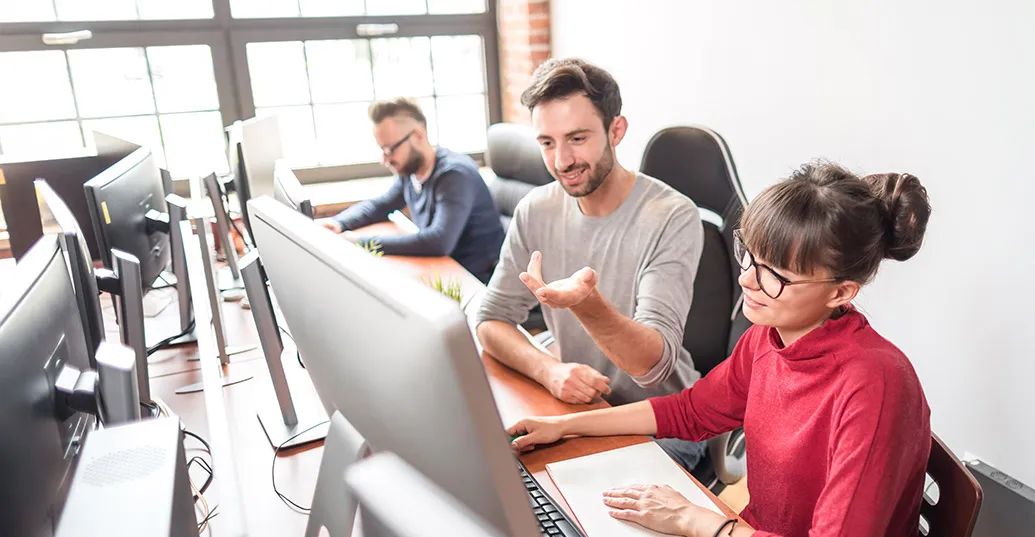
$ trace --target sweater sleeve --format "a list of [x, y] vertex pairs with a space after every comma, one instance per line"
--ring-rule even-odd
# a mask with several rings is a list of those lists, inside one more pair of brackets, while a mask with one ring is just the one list
[[754, 356], [755, 341], [764, 333], [762, 327], [753, 326], [739, 340], [731, 356], [690, 387], [679, 393], [649, 399], [655, 415], [658, 438], [677, 438], [695, 441], [700, 441], [742, 426], [746, 407]]
[[333, 219], [341, 225], [343, 230], [352, 230], [387, 220], [388, 213], [405, 208], [405, 201], [403, 191], [404, 185], [402, 177], [397, 177], [389, 190], [379, 197], [354, 204], [334, 216]]
[[698, 209], [688, 203], [685, 208], [672, 214], [667, 220], [664, 228], [658, 239], [657, 248], [640, 276], [633, 320], [654, 329], [662, 336], [663, 344], [662, 356], [646, 375], [631, 377], [640, 387], [651, 387], [667, 380], [676, 369], [676, 360], [680, 358], [683, 347], [684, 328], [691, 305], [694, 282], [703, 248], [703, 230]]
[[464, 177], [459, 171], [449, 171], [435, 179], [434, 192], [434, 213], [430, 225], [414, 234], [381, 236], [366, 236], [361, 239], [367, 241], [372, 239], [380, 242], [384, 255], [430, 256], [447, 256], [453, 253], [474, 206], [475, 190], [468, 187]]

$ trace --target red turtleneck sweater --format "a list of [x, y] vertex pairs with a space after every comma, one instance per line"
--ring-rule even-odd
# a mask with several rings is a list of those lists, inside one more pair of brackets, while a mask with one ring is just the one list
[[741, 516], [764, 536], [868, 536], [911, 537], [917, 536], [920, 503], [931, 442], [930, 413], [917, 374], [902, 351], [875, 332], [862, 314], [853, 310], [837, 319], [828, 321], [785, 348], [774, 328], [754, 326], [741, 338], [732, 355], [692, 387], [678, 394], [650, 399], [656, 418], [659, 438], [674, 437], [698, 441], [743, 426], [747, 443], [747, 469], [751, 501]]

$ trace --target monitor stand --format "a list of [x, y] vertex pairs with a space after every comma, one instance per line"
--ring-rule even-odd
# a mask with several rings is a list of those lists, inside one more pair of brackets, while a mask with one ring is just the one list
[[[251, 379], [253, 375], [244, 375], [229, 373], [225, 366], [229, 364], [230, 349], [237, 353], [258, 348], [256, 347], [231, 349], [227, 347], [221, 301], [216, 287], [214, 263], [208, 237], [209, 226], [207, 219], [198, 217], [193, 220], [197, 233], [191, 233], [188, 242], [191, 222], [186, 220], [180, 223], [182, 227], [181, 234], [184, 239], [185, 251], [190, 274], [189, 278], [195, 282], [193, 291], [201, 291], [201, 280], [204, 280], [211, 312], [211, 325], [196, 327], [202, 330], [214, 330], [217, 350], [222, 368], [222, 386], [227, 386]], [[202, 381], [175, 390], [176, 395], [203, 391], [204, 387]]]
[[282, 339], [265, 273], [258, 253], [253, 250], [241, 259], [241, 270], [260, 342], [267, 364], [271, 386], [266, 387], [258, 403], [257, 417], [273, 449], [285, 449], [325, 439], [329, 425], [327, 414], [307, 373], [297, 365], [297, 349], [294, 344], [286, 347]]
[[[166, 347], [197, 342], [197, 337], [193, 329], [189, 330], [193, 321], [192, 298], [187, 271], [183, 238], [180, 222], [187, 220], [187, 201], [174, 194], [166, 195], [167, 213], [163, 214], [150, 210], [146, 216], [147, 225], [168, 234], [170, 241], [172, 277], [168, 277], [168, 272], [163, 272], [160, 277], [166, 281], [161, 285], [174, 285], [176, 289], [176, 299], [178, 314], [176, 318], [162, 312], [153, 317], [144, 317], [146, 346], [151, 347], [169, 337], [179, 334], [184, 334], [168, 342]], [[148, 282], [152, 290], [154, 282]]]

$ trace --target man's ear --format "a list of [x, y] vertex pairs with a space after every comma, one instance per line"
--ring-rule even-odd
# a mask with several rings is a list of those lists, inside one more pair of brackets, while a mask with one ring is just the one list
[[610, 144], [613, 147], [617, 146], [623, 139], [628, 129], [628, 122], [625, 116], [618, 115], [612, 120], [608, 135]]

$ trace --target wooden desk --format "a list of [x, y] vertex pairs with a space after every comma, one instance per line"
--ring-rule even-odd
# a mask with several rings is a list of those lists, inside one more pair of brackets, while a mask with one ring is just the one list
[[[228, 373], [252, 373], [255, 379], [224, 388], [223, 392], [234, 449], [239, 489], [250, 536], [298, 536], [303, 534], [307, 517], [288, 508], [274, 493], [271, 478], [273, 451], [256, 417], [257, 404], [275, 404], [265, 362], [260, 352], [233, 357], [224, 371]], [[203, 393], [176, 395], [175, 389], [201, 380], [199, 362], [186, 361], [196, 350], [190, 345], [161, 351], [150, 358], [151, 393], [165, 402], [190, 430], [204, 437], [208, 436]], [[541, 386], [483, 353], [482, 358], [494, 398], [504, 424], [509, 425], [526, 416], [567, 414], [608, 406], [603, 400], [591, 405], [570, 405], [555, 399]], [[598, 438], [575, 438], [522, 455], [521, 460], [555, 499], [560, 497], [545, 471], [545, 464], [650, 441], [642, 435]], [[281, 453], [277, 459], [277, 483], [279, 491], [301, 505], [310, 506], [322, 453], [322, 445], [316, 444]], [[385, 260], [413, 277], [438, 275], [459, 280], [469, 309], [474, 307], [484, 286], [451, 258], [408, 258], [385, 256]], [[250, 311], [241, 308], [239, 303], [222, 302], [229, 344], [233, 345], [256, 344], [257, 338]], [[296, 360], [286, 359], [283, 364], [293, 381], [293, 397], [312, 397], [316, 392]], [[113, 309], [109, 302], [105, 308], [106, 331], [117, 334]], [[738, 516], [698, 482], [699, 487], [731, 517]], [[380, 224], [369, 231], [381, 233], [399, 233], [393, 224]], [[219, 505], [218, 489], [214, 487], [206, 496], [210, 506]], [[221, 522], [218, 516], [211, 521], [211, 535], [219, 537]], [[0, 276], [14, 264], [7, 261], [0, 261]], [[160, 314], [176, 316], [174, 304]], [[215, 480], [220, 479], [217, 466]]]
[[[256, 377], [251, 381], [223, 389], [235, 449], [241, 499], [247, 514], [250, 535], [302, 535], [307, 520], [306, 516], [295, 512], [283, 504], [273, 491], [271, 478], [272, 450], [255, 415], [258, 404], [275, 404], [265, 363], [258, 354], [254, 356], [233, 357], [226, 371], [231, 373], [248, 372]], [[494, 398], [504, 424], [509, 425], [524, 417], [539, 415], [556, 415], [607, 407], [605, 402], [599, 401], [592, 405], [570, 405], [555, 399], [541, 386], [483, 353], [482, 358]], [[561, 498], [545, 471], [545, 464], [650, 441], [644, 435], [600, 438], [575, 438], [522, 455], [521, 460], [553, 497]], [[322, 453], [322, 446], [317, 444], [285, 452], [278, 456], [276, 469], [278, 490], [299, 504], [310, 506]], [[152, 377], [152, 390], [168, 404], [192, 431], [205, 435], [203, 394], [174, 395], [175, 387], [200, 380], [200, 371], [191, 369]], [[384, 260], [415, 278], [438, 275], [459, 280], [470, 313], [476, 308], [484, 286], [451, 258], [412, 258], [385, 256]], [[256, 337], [250, 313], [235, 303], [222, 303], [229, 336], [234, 344], [254, 343]], [[314, 389], [296, 360], [284, 359], [285, 370], [293, 377], [293, 397], [313, 396]], [[364, 230], [375, 233], [400, 233], [394, 225], [385, 223]], [[705, 488], [697, 485], [731, 517], [738, 516]], [[213, 535], [219, 536], [218, 516], [213, 522]], [[210, 505], [218, 503], [218, 498], [210, 498]]]

